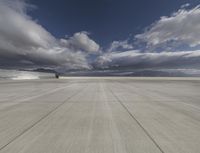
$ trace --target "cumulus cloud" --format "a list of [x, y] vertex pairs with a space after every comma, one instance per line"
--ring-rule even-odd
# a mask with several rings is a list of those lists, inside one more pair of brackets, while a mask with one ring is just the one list
[[160, 20], [156, 22], [147, 29], [144, 33], [136, 35], [135, 37], [141, 41], [146, 42], [148, 47], [155, 46], [166, 45], [167, 43], [168, 47], [170, 44], [177, 45], [187, 45], [190, 47], [195, 47], [200, 45], [200, 5], [199, 5], [194, 8], [187, 10], [188, 9], [184, 8], [189, 6], [189, 4], [185, 4], [187, 5], [182, 6], [182, 8], [177, 11], [170, 16], [164, 16], [160, 18]]
[[[181, 68], [186, 71], [186, 69], [199, 69], [200, 65], [200, 50], [186, 51], [182, 51], [175, 49], [178, 45], [182, 46], [187, 45], [190, 47], [196, 47], [200, 45], [200, 6], [196, 6], [195, 8], [189, 10], [185, 9], [190, 5], [189, 4], [185, 4], [175, 13], [168, 17], [161, 17], [160, 20], [151, 25], [144, 33], [136, 35], [135, 37], [139, 42], [141, 44], [145, 43], [147, 49], [145, 52], [140, 50], [136, 50], [122, 51], [118, 50], [118, 46], [123, 48], [123, 44], [127, 45], [128, 43], [127, 41], [121, 42], [115, 42], [111, 44], [110, 51], [97, 58], [95, 64], [94, 62], [94, 67], [98, 69], [119, 70], [127, 70], [132, 71], [140, 69], [177, 69], [177, 70]], [[158, 47], [164, 48], [165, 51], [161, 50], [157, 52], [151, 49], [155, 49]], [[130, 49], [134, 46], [130, 45]]]
[[[195, 51], [167, 52], [164, 51], [159, 53], [153, 52], [143, 52], [139, 50], [133, 50], [134, 46], [128, 40], [120, 41], [113, 41], [105, 52], [100, 52], [101, 48], [95, 41], [90, 38], [90, 34], [84, 31], [75, 33], [73, 36], [57, 39], [36, 21], [29, 16], [27, 12], [30, 8], [34, 8], [34, 6], [28, 4], [23, 0], [0, 0], [0, 67], [25, 68], [48, 68], [64, 72], [70, 70], [82, 70], [109, 69], [109, 70], [116, 69], [129, 69], [152, 68], [200, 68], [200, 50]], [[182, 44], [186, 44], [192, 47], [200, 45], [200, 5], [190, 10], [186, 10], [187, 5], [185, 5], [177, 12], [168, 17], [163, 17], [142, 34], [137, 35], [136, 38], [143, 42], [147, 42], [147, 46], [155, 46], [164, 45], [168, 47], [167, 43], [174, 41]]]
[[73, 37], [65, 39], [58, 40], [52, 35], [43, 27], [39, 23], [34, 20], [27, 14], [27, 10], [30, 6], [22, 0], [2, 0], [0, 3], [0, 62], [1, 66], [5, 65], [8, 66], [17, 65], [41, 67], [44, 66], [54, 68], [58, 68], [63, 67], [63, 69], [89, 69], [92, 67], [88, 64], [87, 57], [90, 53], [99, 52], [99, 45], [89, 38], [88, 33], [84, 32], [75, 33]]
[[129, 50], [134, 48], [134, 46], [127, 41], [129, 40], [125, 40], [123, 41], [114, 41], [111, 43], [109, 48], [108, 49], [109, 52], [114, 51], [121, 50], [125, 50], [123, 49]]
[[[136, 39], [139, 40], [140, 45], [146, 45], [147, 50], [144, 52], [140, 50], [130, 50], [135, 47], [127, 41], [129, 40], [121, 41], [115, 41], [110, 45], [109, 52], [105, 53], [97, 58], [95, 64], [94, 62], [94, 67], [98, 69], [119, 70], [124, 70], [128, 69], [132, 71], [136, 69], [144, 69], [148, 68], [159, 69], [167, 68], [171, 69], [188, 68], [200, 68], [200, 50], [190, 51], [185, 51], [175, 50], [172, 45], [187, 45], [193, 47], [200, 45], [200, 18], [199, 20], [200, 12], [200, 5], [190, 10], [185, 9], [191, 5], [189, 4], [185, 4], [175, 13], [168, 17], [161, 17], [160, 20], [151, 25], [144, 33], [135, 36]], [[155, 51], [156, 47], [161, 47], [168, 51], [161, 50], [158, 52]], [[147, 44], [142, 44], [145, 42]]]
[[[22, 8], [14, 9], [11, 6], [11, 1], [7, 0], [9, 1], [1, 1], [0, 4], [0, 41], [1, 45], [0, 46], [4, 46], [4, 48], [9, 50], [18, 49], [17, 47], [25, 49], [32, 47], [42, 47], [46, 48], [50, 46], [48, 45], [55, 42], [54, 37], [41, 26], [31, 19], [32, 18], [28, 16], [27, 17], [26, 12], [22, 11], [26, 9]], [[18, 7], [22, 7], [26, 6], [23, 1], [15, 1], [13, 2], [18, 2]]]
[[89, 38], [89, 34], [90, 33], [82, 31], [84, 32], [80, 32], [76, 33], [71, 37], [67, 39], [62, 39], [60, 40], [62, 45], [66, 47], [69, 47], [74, 49], [75, 50], [82, 50], [89, 53], [97, 53], [99, 51], [100, 47], [95, 41]]
[[176, 68], [181, 67], [186, 68], [190, 68], [194, 67], [199, 68], [200, 64], [200, 50], [196, 51], [190, 51], [174, 52], [146, 53], [141, 53], [141, 52], [137, 50], [132, 50], [134, 51], [118, 52], [113, 52], [107, 53], [101, 56], [96, 60], [95, 67], [101, 69], [118, 69], [127, 68], [131, 69], [150, 68]]

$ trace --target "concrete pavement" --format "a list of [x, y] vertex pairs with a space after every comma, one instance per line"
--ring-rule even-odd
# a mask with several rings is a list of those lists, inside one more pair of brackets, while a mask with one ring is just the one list
[[0, 153], [134, 153], [199, 153], [200, 147], [200, 79], [193, 78], [110, 78], [97, 77], [93, 78], [84, 77], [75, 78], [74, 77], [56, 80], [50, 79], [19, 81], [0, 81]]

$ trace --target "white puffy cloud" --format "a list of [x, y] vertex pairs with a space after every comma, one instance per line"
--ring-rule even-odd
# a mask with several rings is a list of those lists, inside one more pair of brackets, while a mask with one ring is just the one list
[[184, 6], [183, 5], [181, 9], [174, 13], [170, 16], [165, 16], [161, 17], [159, 21], [156, 22], [145, 31], [144, 33], [136, 35], [136, 38], [142, 41], [147, 43], [148, 47], [154, 46], [158, 46], [166, 44], [170, 45], [169, 44], [174, 42], [174, 44], [188, 45], [190, 47], [195, 47], [199, 45], [200, 45], [200, 5], [199, 5], [194, 8], [188, 10], [184, 8], [190, 4], [188, 4]]
[[[83, 70], [87, 69], [95, 71], [95, 68], [106, 69], [121, 69], [128, 68], [132, 69], [147, 68], [175, 68], [200, 67], [200, 51], [171, 52], [149, 53], [144, 53], [139, 50], [132, 51], [133, 46], [128, 40], [122, 41], [114, 41], [110, 46], [106, 53], [100, 52], [101, 48], [96, 42], [89, 37], [89, 33], [85, 32], [79, 32], [70, 37], [61, 39], [56, 38], [37, 22], [27, 14], [27, 9], [34, 6], [29, 5], [22, 0], [0, 0], [0, 67], [37, 68], [41, 68], [41, 67], [53, 69], [60, 71], [77, 70]], [[198, 6], [190, 10], [185, 10], [185, 6], [170, 17], [162, 17], [159, 21], [154, 24], [145, 33], [135, 36], [139, 39], [145, 42], [150, 46], [162, 45], [170, 41], [176, 41], [181, 42], [190, 46], [196, 46], [200, 45], [200, 7]], [[88, 56], [92, 54], [96, 54], [90, 59]], [[117, 51], [127, 50], [123, 52], [117, 52]]]
[[97, 53], [99, 51], [100, 47], [96, 42], [89, 38], [89, 34], [90, 33], [82, 31], [84, 32], [80, 32], [76, 33], [71, 37], [67, 39], [61, 39], [60, 41], [63, 46], [72, 48], [76, 50], [82, 50], [88, 53]]
[[[11, 7], [11, 1], [7, 0], [9, 1], [1, 1], [0, 4], [0, 40], [1, 46], [5, 45], [5, 49], [11, 50], [15, 48], [22, 48], [26, 49], [32, 47], [49, 47], [49, 44], [54, 43], [55, 40], [54, 37], [41, 26], [34, 21], [24, 12], [21, 10], [25, 10], [23, 8], [19, 9], [13, 9], [13, 7]], [[25, 5], [23, 1], [12, 1], [16, 3], [18, 7], [24, 7]]]
[[42, 67], [44, 66], [58, 69], [62, 67], [62, 68], [66, 70], [71, 69], [89, 69], [92, 67], [88, 64], [87, 57], [89, 54], [94, 52], [98, 52], [99, 48], [99, 45], [89, 38], [88, 33], [84, 32], [75, 33], [73, 37], [67, 39], [63, 39], [59, 40], [52, 35], [43, 27], [39, 23], [34, 20], [27, 14], [27, 10], [30, 6], [22, 0], [2, 0], [0, 3], [0, 66], [16, 66], [18, 65], [26, 67], [27, 66]]
[[132, 44], [128, 43], [128, 40], [123, 40], [125, 41], [114, 41], [111, 43], [109, 48], [108, 49], [109, 52], [113, 51], [122, 50], [120, 49], [125, 50], [123, 49], [129, 50], [134, 48]]
[[177, 67], [189, 68], [193, 67], [199, 68], [200, 64], [200, 50], [196, 51], [191, 51], [173, 52], [147, 53], [143, 53], [139, 51], [135, 50], [131, 51], [121, 52], [113, 52], [107, 53], [99, 57], [96, 61], [95, 66], [96, 68], [105, 69], [115, 69], [128, 68], [132, 69], [149, 68], [179, 68]]
[[72, 44], [75, 46], [79, 47], [79, 48], [84, 50], [88, 52], [98, 52], [100, 47], [99, 46], [97, 43], [88, 37], [88, 33], [84, 32], [78, 32], [80, 33], [75, 33], [73, 37], [71, 39]]

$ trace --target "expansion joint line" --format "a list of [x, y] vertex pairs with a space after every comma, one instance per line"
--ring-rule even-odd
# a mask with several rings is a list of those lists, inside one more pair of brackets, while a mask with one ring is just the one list
[[66, 103], [73, 97], [75, 96], [86, 88], [88, 85], [85, 87], [84, 87], [80, 90], [79, 90], [66, 99], [60, 104], [58, 105], [53, 109], [46, 114], [33, 124], [25, 129], [25, 130], [17, 135], [10, 141], [6, 144], [1, 147], [0, 150], [0, 151], [7, 147], [9, 145], [20, 137], [34, 127], [40, 122], [44, 120], [46, 118], [51, 114], [57, 110]]
[[118, 97], [111, 89], [109, 89], [112, 94], [120, 104], [127, 112], [131, 117], [132, 119], [136, 121], [136, 122], [139, 126], [150, 139], [160, 151], [161, 153], [165, 153], [164, 152], [160, 146], [159, 145], [149, 133], [143, 126], [136, 118], [133, 114], [133, 112], [132, 114], [129, 110]]

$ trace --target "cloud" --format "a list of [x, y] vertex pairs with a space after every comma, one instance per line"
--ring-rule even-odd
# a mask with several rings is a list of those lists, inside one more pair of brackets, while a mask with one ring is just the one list
[[[151, 25], [144, 33], [136, 35], [135, 38], [139, 41], [140, 45], [146, 45], [146, 50], [145, 52], [140, 49], [136, 50], [122, 51], [123, 46], [129, 45], [127, 41], [118, 42], [118, 41], [112, 43], [109, 50], [110, 52], [105, 53], [97, 58], [93, 66], [97, 69], [104, 70], [114, 70], [121, 71], [134, 72], [135, 70], [146, 69], [162, 70], [164, 69], [171, 73], [170, 69], [179, 70], [184, 70], [199, 69], [200, 65], [200, 50], [195, 50], [193, 51], [189, 50], [193, 47], [198, 47], [200, 44], [200, 6], [196, 6], [195, 8], [188, 10], [185, 9], [190, 5], [186, 4], [175, 13], [168, 17], [161, 17], [160, 20]], [[187, 45], [190, 49], [187, 51], [181, 51], [174, 48], [181, 46]], [[155, 49], [159, 47], [165, 49], [158, 52], [157, 53]], [[134, 46], [130, 44], [130, 50]], [[186, 71], [191, 72], [192, 71]]]
[[183, 4], [181, 7], [181, 9], [182, 9], [186, 8], [190, 6], [190, 3], [185, 3], [187, 4]]
[[61, 67], [66, 70], [71, 69], [91, 69], [91, 67], [88, 63], [87, 58], [90, 53], [95, 53], [99, 51], [100, 46], [91, 39], [90, 39], [87, 32], [83, 32], [75, 33], [72, 37], [65, 39], [58, 40], [42, 26], [28, 15], [27, 12], [31, 5], [29, 5], [22, 0], [2, 0], [0, 3], [0, 65], [3, 66], [13, 67], [17, 66], [24, 67], [49, 67], [57, 69], [60, 69]]
[[199, 68], [200, 64], [200, 50], [196, 51], [191, 51], [173, 52], [147, 53], [143, 53], [137, 50], [132, 50], [134, 51], [118, 52], [113, 52], [107, 53], [97, 58], [96, 62], [93, 66], [99, 69], [128, 69], [132, 70], [136, 69], [155, 68], [181, 68], [179, 67], [186, 68]]
[[82, 32], [75, 33], [72, 37], [71, 37], [67, 39], [61, 39], [60, 41], [63, 46], [72, 48], [76, 50], [82, 50], [88, 53], [96, 53], [100, 50], [100, 46], [93, 40], [89, 38], [89, 33], [84, 31]]
[[[75, 33], [73, 36], [57, 39], [35, 20], [28, 15], [29, 8], [33, 10], [34, 6], [28, 4], [23, 0], [0, 0], [0, 67], [9, 68], [46, 68], [53, 69], [60, 72], [65, 72], [71, 70], [90, 70], [95, 71], [99, 69], [106, 69], [113, 70], [127, 69], [131, 70], [135, 69], [154, 68], [200, 68], [200, 50], [192, 51], [166, 52], [162, 51], [158, 53], [154, 52], [146, 52], [144, 53], [140, 50], [133, 50], [134, 46], [128, 40], [120, 41], [113, 41], [105, 52], [101, 51], [100, 45], [90, 38], [90, 34], [84, 31]], [[168, 17], [163, 17], [142, 34], [137, 35], [136, 38], [143, 42], [147, 43], [147, 46], [158, 46], [163, 45], [167, 47], [169, 42], [175, 41], [177, 43], [186, 44], [192, 47], [200, 45], [200, 5], [190, 10], [185, 9], [186, 5], [177, 12]]]
[[[0, 4], [0, 35], [1, 45], [2, 47], [5, 43], [5, 48], [11, 49], [11, 50], [15, 48], [16, 49], [17, 47], [25, 49], [32, 47], [42, 47], [46, 48], [50, 46], [48, 45], [55, 42], [55, 41], [54, 37], [41, 26], [34, 21], [24, 12], [21, 10], [26, 10], [23, 8], [13, 9], [13, 8], [9, 2], [12, 2], [8, 0], [7, 4], [6, 1], [1, 1]], [[14, 1], [15, 3], [18, 2], [18, 7], [22, 7], [26, 6], [23, 1]]]
[[135, 38], [143, 42], [147, 43], [147, 47], [158, 47], [163, 45], [168, 46], [173, 45], [177, 46], [178, 45], [187, 45], [190, 47], [195, 47], [200, 45], [200, 5], [196, 6], [196, 7], [189, 10], [185, 9], [189, 4], [187, 4], [184, 6], [176, 12], [174, 13], [170, 16], [165, 16], [161, 17], [159, 21], [156, 22], [147, 29], [144, 33], [136, 35]]
[[128, 43], [128, 40], [123, 40], [125, 41], [114, 41], [111, 43], [109, 48], [108, 49], [109, 52], [113, 51], [122, 50], [126, 49], [127, 50], [133, 49], [134, 47], [132, 44]]

